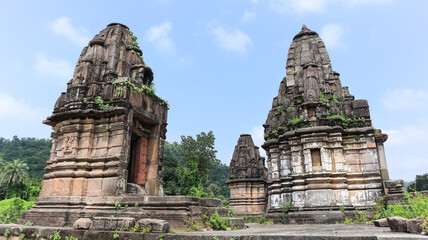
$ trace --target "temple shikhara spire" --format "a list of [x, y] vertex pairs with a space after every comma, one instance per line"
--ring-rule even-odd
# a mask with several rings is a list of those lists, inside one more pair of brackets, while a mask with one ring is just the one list
[[267, 176], [267, 170], [265, 166], [265, 158], [260, 156], [259, 147], [255, 146], [250, 134], [241, 134], [235, 147], [229, 169], [229, 180], [227, 181], [230, 191], [230, 201], [229, 199], [230, 208], [235, 210], [237, 214], [250, 215], [255, 215], [264, 213], [265, 209], [266, 194], [265, 187], [265, 183]]
[[67, 90], [61, 94], [54, 106], [53, 114], [43, 122], [52, 127], [52, 150], [42, 185], [40, 195], [34, 207], [22, 215], [20, 222], [24, 223], [30, 221], [36, 225], [55, 226], [71, 226], [84, 222], [93, 229], [114, 231], [116, 229], [137, 225], [144, 227], [153, 223], [160, 227], [162, 231], [168, 231], [168, 223], [176, 229], [186, 229], [191, 221], [202, 222], [201, 212], [217, 210], [221, 201], [216, 199], [201, 199], [183, 196], [163, 196], [162, 178], [164, 173], [162, 161], [163, 157], [163, 148], [166, 134], [168, 103], [156, 95], [152, 86], [153, 72], [144, 62], [141, 50], [132, 31], [125, 25], [118, 23], [112, 23], [94, 37], [82, 51], [72, 78], [67, 84]]
[[274, 99], [265, 124], [265, 142], [262, 147], [266, 150], [268, 159], [267, 206], [268, 211], [273, 214], [281, 212], [284, 205], [291, 204], [289, 218], [293, 219], [293, 212], [304, 210], [324, 210], [344, 208], [348, 210], [357, 209], [366, 209], [374, 206], [381, 195], [383, 190], [382, 180], [388, 180], [388, 175], [383, 143], [388, 137], [372, 126], [368, 102], [364, 99], [357, 99], [349, 92], [348, 87], [343, 87], [338, 73], [333, 70], [325, 45], [317, 33], [303, 25], [301, 31], [294, 37], [289, 49], [286, 65], [286, 75], [280, 84], [278, 94]]

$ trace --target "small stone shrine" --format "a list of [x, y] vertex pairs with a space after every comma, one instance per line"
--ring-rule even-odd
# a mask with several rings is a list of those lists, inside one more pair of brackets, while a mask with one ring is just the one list
[[176, 229], [185, 229], [190, 221], [201, 221], [201, 212], [214, 210], [221, 204], [219, 199], [201, 199], [183, 196], [164, 197], [162, 185], [163, 169], [162, 162], [164, 141], [166, 137], [167, 115], [168, 106], [166, 102], [155, 95], [151, 85], [153, 81], [153, 72], [143, 61], [142, 54], [135, 37], [127, 26], [113, 22], [93, 38], [83, 50], [77, 63], [73, 78], [67, 83], [67, 91], [62, 93], [55, 104], [53, 114], [43, 122], [52, 127], [52, 148], [40, 194], [35, 206], [21, 216], [20, 223], [32, 222], [36, 225], [55, 226], [71, 226], [79, 218], [95, 218], [93, 223], [102, 222], [100, 228], [104, 228], [105, 222], [102, 217], [116, 216], [108, 221], [120, 224], [128, 223], [130, 218], [137, 220], [144, 218], [156, 218], [166, 220]]
[[325, 45], [317, 33], [303, 25], [302, 30], [294, 37], [289, 49], [286, 66], [286, 76], [280, 83], [278, 94], [274, 99], [265, 124], [265, 142], [262, 147], [267, 151], [268, 167], [267, 193], [268, 197], [267, 208], [270, 213], [280, 213], [287, 203], [291, 203], [290, 212], [318, 210], [337, 210], [341, 208], [346, 210], [365, 209], [375, 206], [383, 191], [382, 181], [389, 180], [383, 144], [388, 136], [372, 126], [368, 102], [364, 99], [356, 99], [350, 93], [347, 87], [342, 87], [339, 73], [333, 71]]
[[230, 191], [230, 198], [229, 202], [230, 208], [235, 210], [236, 214], [241, 215], [248, 215], [261, 214], [265, 211], [266, 201], [266, 195], [265, 184], [267, 177], [267, 170], [265, 167], [265, 157], [260, 157], [259, 148], [254, 145], [251, 135], [247, 134], [242, 134], [239, 138], [233, 154], [229, 169], [229, 180], [227, 181]]

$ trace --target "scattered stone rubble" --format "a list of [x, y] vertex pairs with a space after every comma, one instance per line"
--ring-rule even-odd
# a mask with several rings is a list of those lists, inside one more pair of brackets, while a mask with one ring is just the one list
[[394, 232], [406, 232], [416, 234], [420, 234], [422, 233], [423, 219], [422, 217], [418, 217], [413, 219], [409, 219], [395, 216], [377, 220], [374, 221], [374, 225], [377, 227], [388, 227]]

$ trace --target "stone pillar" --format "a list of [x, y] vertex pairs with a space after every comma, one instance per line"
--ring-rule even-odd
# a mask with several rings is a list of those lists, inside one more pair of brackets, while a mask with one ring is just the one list
[[386, 157], [384, 146], [383, 142], [384, 143], [387, 140], [388, 136], [387, 134], [380, 133], [376, 133], [375, 135], [377, 151], [378, 154], [379, 166], [380, 171], [382, 180], [385, 181], [385, 180], [389, 180], [389, 175], [387, 166]]

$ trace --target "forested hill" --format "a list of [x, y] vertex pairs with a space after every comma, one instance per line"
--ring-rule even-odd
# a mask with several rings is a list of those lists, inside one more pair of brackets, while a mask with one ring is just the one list
[[29, 170], [28, 172], [30, 177], [34, 177], [41, 178], [45, 172], [46, 162], [50, 156], [51, 140], [49, 139], [23, 138], [19, 138], [15, 135], [11, 140], [0, 137], [0, 154], [6, 162], [11, 162], [16, 159], [19, 159], [28, 164]]

